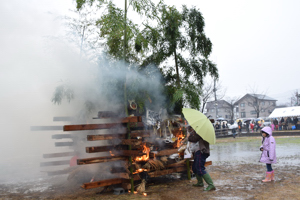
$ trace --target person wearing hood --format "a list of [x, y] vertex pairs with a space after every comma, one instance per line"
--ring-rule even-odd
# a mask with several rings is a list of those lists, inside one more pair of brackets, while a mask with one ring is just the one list
[[260, 161], [258, 162], [266, 163], [267, 170], [265, 179], [261, 181], [264, 182], [268, 182], [273, 181], [275, 180], [274, 176], [274, 172], [272, 168], [272, 164], [274, 164], [277, 162], [276, 157], [276, 143], [274, 138], [272, 135], [272, 129], [269, 127], [265, 127], [261, 130], [262, 138], [262, 144], [260, 148], [260, 151], [262, 151]]

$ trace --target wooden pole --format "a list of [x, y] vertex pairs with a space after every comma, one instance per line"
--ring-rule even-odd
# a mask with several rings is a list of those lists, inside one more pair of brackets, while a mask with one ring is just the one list
[[110, 162], [120, 160], [125, 160], [127, 159], [122, 156], [114, 156], [116, 157], [110, 156], [106, 156], [108, 157], [99, 157], [91, 158], [81, 159], [77, 159], [77, 165], [93, 164], [97, 163]]
[[190, 165], [190, 159], [186, 159], [186, 163], [187, 173], [188, 180], [191, 180]]
[[71, 125], [67, 125], [63, 126], [63, 130], [66, 131], [72, 131], [89, 130], [106, 129], [121, 127], [120, 122], [121, 124], [130, 123], [136, 123], [141, 122], [142, 118], [141, 117], [134, 116], [132, 117], [128, 117], [123, 119], [118, 123], [100, 124], [89, 124]]

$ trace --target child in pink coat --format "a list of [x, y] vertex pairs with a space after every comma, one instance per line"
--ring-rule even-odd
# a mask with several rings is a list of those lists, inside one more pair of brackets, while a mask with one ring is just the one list
[[274, 138], [272, 135], [272, 129], [269, 127], [265, 127], [261, 130], [262, 136], [262, 144], [260, 148], [260, 151], [262, 151], [260, 162], [265, 163], [266, 163], [267, 170], [265, 179], [261, 181], [266, 182], [274, 181], [274, 172], [272, 168], [272, 164], [274, 164], [277, 162], [276, 159], [276, 143]]

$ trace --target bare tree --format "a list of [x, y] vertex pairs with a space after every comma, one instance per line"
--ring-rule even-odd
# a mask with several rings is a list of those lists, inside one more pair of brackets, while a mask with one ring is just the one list
[[299, 95], [298, 90], [296, 90], [292, 93], [291, 102], [291, 106], [299, 106], [300, 105], [300, 101], [299, 103], [300, 99], [300, 93]]
[[247, 97], [248, 102], [247, 102], [249, 106], [253, 108], [256, 114], [257, 119], [259, 117], [261, 112], [265, 110], [267, 110], [271, 108], [274, 108], [274, 105], [266, 104], [266, 101], [269, 100], [266, 94], [266, 92], [257, 93], [257, 89], [251, 88], [251, 93], [248, 93], [248, 99]]
[[80, 57], [84, 56], [87, 60], [88, 59], [92, 61], [96, 61], [101, 51], [101, 42], [99, 38], [99, 33], [98, 29], [96, 25], [96, 21], [94, 18], [96, 15], [96, 11], [92, 7], [88, 7], [84, 6], [81, 10], [77, 10], [73, 11], [74, 13], [73, 17], [65, 17], [65, 23], [68, 28], [65, 38], [70, 42], [77, 47], [79, 51]]
[[203, 113], [206, 106], [207, 102], [212, 101], [215, 93], [216, 93], [216, 98], [217, 100], [221, 100], [224, 98], [226, 91], [226, 89], [223, 89], [220, 82], [216, 82], [218, 83], [215, 85], [213, 80], [209, 80], [205, 82], [203, 88], [200, 90], [202, 91], [200, 96], [201, 102], [201, 110], [199, 110]]
[[236, 105], [236, 102], [241, 98], [239, 97], [227, 97], [226, 100], [228, 104], [228, 113], [230, 117], [230, 120], [233, 121], [234, 117], [234, 109]]

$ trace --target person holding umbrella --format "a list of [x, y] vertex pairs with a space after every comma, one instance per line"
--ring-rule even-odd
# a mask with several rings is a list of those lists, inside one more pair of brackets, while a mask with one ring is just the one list
[[240, 119], [238, 122], [239, 136], [240, 138], [242, 127], [242, 121]]
[[196, 176], [198, 182], [195, 184], [193, 184], [193, 186], [200, 187], [204, 187], [203, 180], [203, 178], [208, 185], [208, 187], [204, 190], [207, 191], [214, 190], [216, 189], [210, 176], [206, 171], [205, 168], [206, 159], [210, 156], [210, 151], [209, 144], [207, 141], [203, 140], [203, 138], [197, 134], [196, 133], [194, 129], [190, 126], [189, 126], [187, 130], [188, 130], [188, 140], [190, 143], [190, 152], [192, 152], [194, 156], [194, 160], [192, 168], [193, 171]]
[[209, 119], [205, 115], [200, 112], [196, 110], [187, 108], [183, 108], [183, 113], [185, 117], [189, 124], [187, 131], [187, 138], [190, 143], [189, 147], [190, 152], [193, 152], [194, 156], [194, 160], [193, 164], [192, 169], [196, 176], [198, 182], [192, 186], [200, 187], [204, 187], [203, 180], [209, 185], [203, 190], [208, 191], [215, 190], [216, 188], [214, 185], [210, 175], [206, 172], [205, 167], [206, 160], [210, 155], [210, 149], [209, 145], [215, 143], [215, 134], [213, 126]]

